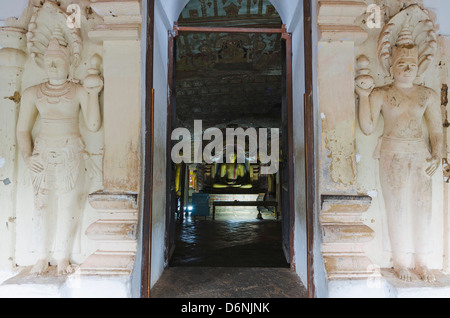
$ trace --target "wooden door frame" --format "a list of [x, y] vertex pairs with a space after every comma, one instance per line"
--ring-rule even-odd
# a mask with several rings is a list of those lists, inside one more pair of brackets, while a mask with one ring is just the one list
[[[147, 27], [146, 70], [146, 87], [145, 136], [144, 170], [143, 209], [142, 257], [141, 280], [141, 298], [150, 298], [151, 278], [151, 231], [153, 182], [154, 112], [153, 63], [155, 0], [147, 0], [147, 16], [148, 20]], [[306, 156], [305, 161], [306, 212], [307, 234], [307, 281], [308, 297], [312, 298], [316, 297], [316, 292], [314, 280], [314, 240], [315, 218], [315, 172], [314, 137], [313, 85], [312, 56], [312, 31], [311, 0], [303, 0], [304, 32], [305, 78], [304, 116], [305, 147]], [[293, 109], [292, 102], [292, 79], [291, 81], [290, 104], [289, 108]], [[293, 202], [294, 192], [291, 190], [292, 196], [290, 204], [295, 209]], [[175, 25], [174, 32], [182, 31], [179, 26]], [[240, 28], [231, 28], [233, 32], [238, 32]], [[292, 77], [292, 59], [290, 68]], [[257, 33], [263, 29], [253, 30]], [[290, 242], [293, 244], [293, 234]], [[152, 99], [148, 97], [150, 91]], [[291, 213], [292, 217], [296, 213]]]
[[176, 94], [175, 89], [175, 80], [174, 76], [176, 71], [176, 67], [174, 58], [176, 46], [175, 39], [177, 33], [169, 32], [168, 53], [168, 87], [167, 114], [166, 137], [166, 212], [165, 244], [165, 250], [164, 254], [165, 262], [168, 266], [174, 246], [171, 246], [171, 222], [173, 217], [174, 207], [172, 206], [173, 200], [172, 195], [172, 176], [173, 178], [172, 169], [173, 169], [171, 156], [172, 146], [172, 141], [171, 136], [173, 129], [173, 122], [176, 115], [174, 112], [176, 106], [174, 102]]
[[290, 261], [291, 267], [295, 272], [294, 247], [294, 242], [295, 208], [295, 185], [294, 178], [295, 174], [294, 161], [293, 122], [293, 66], [292, 61], [293, 57], [292, 48], [292, 37], [290, 33], [284, 32], [282, 35], [282, 39], [286, 41], [286, 84], [287, 121], [288, 133], [287, 139], [288, 143], [288, 164], [289, 178], [288, 189], [289, 211], [289, 217]]
[[315, 230], [316, 190], [315, 167], [316, 166], [315, 151], [314, 111], [313, 96], [313, 61], [312, 54], [313, 50], [312, 39], [312, 9], [311, 0], [303, 0], [304, 32], [305, 89], [304, 102], [304, 127], [305, 149], [305, 176], [306, 198], [306, 219], [307, 241], [307, 289], [309, 298], [316, 298], [316, 290], [314, 278], [314, 244]]
[[151, 255], [152, 215], [153, 174], [154, 132], [154, 97], [155, 93], [153, 85], [153, 73], [154, 55], [153, 51], [154, 47], [154, 28], [155, 6], [155, 0], [147, 0], [147, 27], [146, 68], [146, 81], [145, 85], [146, 89], [145, 114], [145, 127], [144, 169], [144, 178], [143, 191], [140, 192], [144, 194], [143, 200], [142, 233], [142, 248], [141, 281], [141, 298], [150, 298], [151, 280]]
[[[288, 155], [289, 169], [289, 197], [289, 234], [290, 262], [292, 270], [295, 270], [294, 249], [295, 200], [294, 177], [294, 155], [293, 132], [293, 94], [292, 61], [292, 35], [288, 33], [285, 24], [280, 28], [256, 28], [234, 27], [202, 27], [180, 26], [174, 22], [174, 29], [169, 33], [168, 55], [169, 59], [168, 72], [168, 85], [169, 91], [168, 96], [167, 137], [167, 151], [166, 156], [169, 164], [170, 163], [171, 150], [169, 146], [171, 142], [170, 135], [172, 131], [172, 126], [174, 102], [172, 97], [174, 82], [173, 83], [174, 65], [174, 54], [175, 38], [182, 32], [220, 33], [248, 33], [275, 34], [281, 34], [281, 38], [286, 41], [286, 95], [287, 107], [288, 129], [288, 147], [289, 151]], [[166, 191], [167, 213], [173, 212], [170, 206], [171, 198], [170, 185], [168, 185]], [[171, 166], [167, 163], [166, 170], [166, 174], [169, 179], [171, 176]], [[169, 248], [166, 246], [166, 256], [165, 263], [169, 264], [170, 253], [167, 252]], [[166, 244], [169, 244], [169, 237], [168, 228], [166, 228]], [[166, 215], [166, 219], [169, 219], [170, 215]]]

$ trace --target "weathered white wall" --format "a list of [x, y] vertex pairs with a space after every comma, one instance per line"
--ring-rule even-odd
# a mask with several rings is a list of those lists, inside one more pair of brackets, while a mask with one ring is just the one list
[[153, 186], [152, 227], [152, 242], [151, 257], [152, 261], [151, 270], [151, 285], [155, 284], [164, 270], [166, 264], [164, 255], [165, 249], [166, 195], [166, 143], [168, 88], [168, 30], [173, 28], [173, 24], [168, 17], [173, 15], [173, 2], [157, 0], [155, 4], [154, 73], [155, 105], [154, 150], [154, 159], [153, 166], [154, 172]]
[[311, 20], [312, 28], [311, 32], [312, 58], [312, 80], [313, 90], [312, 94], [314, 114], [314, 154], [316, 166], [315, 177], [315, 181], [316, 185], [315, 190], [315, 203], [313, 208], [314, 212], [314, 234], [313, 253], [314, 257], [313, 262], [315, 288], [317, 297], [323, 298], [328, 296], [328, 289], [327, 280], [321, 248], [322, 238], [321, 226], [319, 221], [320, 201], [320, 186], [318, 183], [318, 170], [320, 158], [320, 153], [321, 127], [319, 117], [319, 106], [318, 67], [319, 33], [317, 20], [318, 10], [317, 1], [311, 1]]
[[[146, 62], [147, 48], [147, 29], [148, 17], [147, 15], [148, 5], [146, 0], [141, 0], [141, 14], [142, 18], [141, 39], [141, 67], [142, 65], [141, 74], [141, 129], [140, 152], [141, 171], [140, 182], [141, 185], [145, 184], [145, 165], [147, 164], [145, 161], [145, 147], [146, 125], [146, 105], [147, 101], [146, 98], [151, 98], [151, 96], [146, 96], [146, 72], [147, 66]], [[141, 288], [142, 280], [141, 276], [142, 268], [142, 254], [143, 250], [142, 247], [143, 221], [143, 215], [145, 190], [142, 185], [140, 189], [138, 202], [139, 208], [139, 216], [136, 236], [137, 238], [137, 249], [134, 267], [132, 274], [130, 283], [131, 289], [130, 293], [132, 298], [141, 298]]]
[[296, 271], [305, 285], [307, 284], [307, 260], [306, 209], [305, 172], [305, 146], [304, 123], [304, 95], [305, 91], [304, 52], [303, 11], [302, 5], [299, 0], [297, 8], [293, 8], [292, 13], [296, 13], [292, 17], [294, 18], [288, 26], [288, 31], [292, 33], [292, 42], [293, 58], [292, 62], [293, 68], [293, 124], [294, 130], [293, 134], [294, 142], [294, 167], [295, 171], [294, 178], [295, 200], [294, 248], [294, 260]]

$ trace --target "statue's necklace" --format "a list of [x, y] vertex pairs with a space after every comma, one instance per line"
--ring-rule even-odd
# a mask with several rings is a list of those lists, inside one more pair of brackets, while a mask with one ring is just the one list
[[53, 97], [60, 97], [65, 95], [70, 91], [71, 87], [71, 83], [67, 82], [61, 85], [56, 86], [52, 85], [47, 82], [42, 86], [41, 87], [42, 91], [46, 96]]
[[56, 86], [52, 85], [47, 82], [42, 84], [40, 88], [42, 95], [44, 95], [47, 99], [47, 101], [51, 104], [56, 104], [60, 102], [62, 97], [68, 97], [68, 95], [72, 88], [71, 82], [67, 82], [61, 85]]

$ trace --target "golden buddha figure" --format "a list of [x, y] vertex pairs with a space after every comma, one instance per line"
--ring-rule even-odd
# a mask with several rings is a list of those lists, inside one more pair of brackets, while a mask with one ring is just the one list
[[232, 188], [250, 189], [254, 186], [246, 180], [247, 174], [245, 164], [241, 163], [237, 163], [237, 158], [236, 154], [232, 154], [229, 158], [229, 162], [221, 164], [219, 170], [217, 171], [218, 177], [218, 181], [212, 186], [217, 189]]

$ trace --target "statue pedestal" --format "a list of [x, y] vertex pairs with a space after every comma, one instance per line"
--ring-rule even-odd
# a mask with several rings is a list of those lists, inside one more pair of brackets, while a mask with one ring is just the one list
[[440, 271], [434, 271], [437, 281], [433, 283], [426, 283], [422, 281], [415, 274], [412, 282], [405, 282], [398, 279], [395, 275], [392, 269], [381, 269], [382, 277], [378, 278], [361, 280], [334, 280], [329, 283], [329, 298], [446, 298], [450, 297], [450, 276]]
[[374, 239], [375, 232], [370, 228], [362, 223], [362, 214], [368, 210], [371, 204], [371, 198], [366, 196], [323, 196], [320, 220], [322, 227], [322, 252], [324, 259], [328, 279], [363, 279], [379, 277], [379, 273], [364, 252], [364, 245]]
[[20, 273], [0, 284], [0, 298], [129, 298], [129, 277], [118, 278], [115, 276], [87, 276], [81, 275], [78, 271], [74, 274], [65, 276], [57, 276], [57, 271], [56, 267], [50, 267], [46, 273], [37, 277], [28, 275], [31, 267], [23, 269]]
[[393, 269], [382, 269], [381, 272], [386, 283], [391, 298], [446, 298], [450, 297], [450, 276], [440, 271], [433, 271], [436, 277], [437, 281], [433, 283], [425, 283], [413, 272], [413, 282], [405, 282], [398, 279], [395, 275]]
[[0, 298], [17, 298], [15, 297], [24, 298], [62, 298], [61, 290], [66, 282], [67, 278], [66, 276], [58, 277], [56, 267], [50, 267], [48, 272], [41, 276], [36, 277], [29, 275], [30, 267], [22, 270], [22, 272], [15, 276], [7, 280], [2, 284], [0, 286]]
[[133, 269], [135, 256], [137, 249], [137, 241], [136, 234], [138, 218], [137, 194], [118, 194], [99, 192], [89, 195], [89, 201], [91, 205], [99, 214], [100, 218], [87, 229], [86, 234], [89, 238], [95, 241], [99, 244], [99, 249], [84, 262], [80, 268], [80, 272], [85, 275], [130, 275]]
[[104, 22], [88, 32], [90, 40], [103, 44], [104, 103], [103, 124], [104, 134], [103, 180], [104, 191], [89, 194], [89, 202], [99, 215], [99, 219], [87, 229], [86, 234], [89, 238], [98, 243], [99, 249], [80, 266], [80, 273], [84, 275], [130, 275], [133, 269], [137, 248], [138, 194], [140, 190], [140, 152], [139, 148], [141, 129], [141, 45], [140, 37], [141, 10], [140, 1], [100, 1], [91, 4], [91, 8], [102, 17]]

